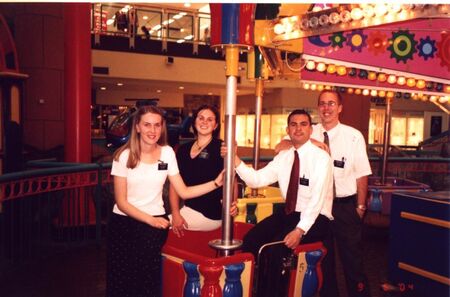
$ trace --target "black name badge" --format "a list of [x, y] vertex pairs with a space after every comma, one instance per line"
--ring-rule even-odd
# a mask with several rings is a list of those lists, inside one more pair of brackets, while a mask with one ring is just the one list
[[158, 170], [167, 170], [168, 168], [168, 163], [162, 162], [161, 161], [158, 165]]
[[345, 161], [334, 160], [334, 167], [343, 168], [344, 168], [345, 164]]
[[200, 151], [199, 158], [204, 159], [209, 159], [209, 153], [206, 151], [202, 151], [201, 153]]
[[308, 179], [304, 177], [302, 178], [300, 178], [300, 183], [299, 181], [300, 185], [306, 186], [309, 186], [309, 179]]

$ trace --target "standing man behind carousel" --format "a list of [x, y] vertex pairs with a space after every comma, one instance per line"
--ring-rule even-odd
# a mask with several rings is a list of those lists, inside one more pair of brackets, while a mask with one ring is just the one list
[[[367, 154], [365, 141], [361, 132], [352, 127], [340, 123], [339, 116], [343, 108], [341, 95], [337, 92], [330, 90], [323, 90], [318, 97], [318, 106], [321, 123], [313, 126], [313, 131], [311, 138], [322, 141], [328, 146], [333, 162], [334, 189], [335, 195], [332, 212], [334, 219], [331, 224], [334, 237], [337, 245], [345, 276], [348, 293], [349, 297], [370, 296], [370, 292], [363, 267], [363, 259], [362, 236], [363, 219], [366, 209], [366, 203], [368, 188], [368, 176], [372, 173]], [[320, 296], [338, 296], [335, 276], [334, 279], [324, 279], [324, 289]], [[323, 266], [335, 269], [334, 260], [334, 252], [332, 248], [324, 260]], [[290, 140], [284, 140], [274, 149], [278, 152], [293, 146]], [[324, 276], [335, 275], [335, 273], [328, 273], [324, 272]], [[332, 265], [326, 265], [325, 261], [331, 261]]]

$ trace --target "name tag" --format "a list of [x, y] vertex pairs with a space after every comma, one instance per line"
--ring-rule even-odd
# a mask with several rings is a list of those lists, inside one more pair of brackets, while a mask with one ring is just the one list
[[162, 161], [160, 161], [160, 163], [158, 165], [158, 170], [167, 170], [168, 168], [168, 163], [166, 163]]
[[209, 153], [207, 151], [203, 151], [199, 153], [199, 158], [202, 159], [209, 159]]
[[302, 178], [300, 178], [300, 185], [307, 186], [309, 186], [309, 179], [308, 179], [304, 177]]
[[340, 162], [339, 160], [334, 160], [334, 167], [343, 168], [344, 168], [345, 164], [345, 162], [343, 158]]

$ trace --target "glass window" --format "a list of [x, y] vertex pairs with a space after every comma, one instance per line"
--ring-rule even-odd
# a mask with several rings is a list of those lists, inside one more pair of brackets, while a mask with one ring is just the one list
[[392, 117], [391, 120], [391, 127], [390, 144], [393, 145], [404, 145], [406, 144], [406, 140], [407, 122], [405, 117]]
[[424, 119], [422, 118], [408, 118], [407, 121], [407, 128], [406, 145], [411, 146], [417, 146], [423, 139], [424, 123]]
[[211, 22], [210, 18], [200, 17], [199, 20], [199, 30], [198, 34], [199, 38], [199, 41], [206, 43], [204, 44], [209, 44], [210, 42], [210, 35], [211, 31], [210, 30]]
[[168, 13], [168, 20], [163, 20], [163, 26], [168, 29], [168, 35], [167, 33], [168, 38], [176, 41], [180, 43], [187, 41], [191, 41], [192, 43], [194, 37], [193, 32], [193, 17], [185, 12], [181, 12], [177, 13]]
[[106, 19], [106, 31], [112, 33], [125, 33], [128, 31], [129, 17], [128, 11], [129, 9], [129, 5], [124, 6], [110, 5], [102, 5], [101, 7], [102, 29], [103, 25], [104, 19]]
[[162, 16], [161, 12], [156, 11], [144, 10], [139, 9], [136, 13], [137, 17], [137, 35], [141, 35], [144, 38], [151, 39], [149, 38], [160, 39], [161, 37], [161, 31], [162, 27], [161, 24], [162, 20]]

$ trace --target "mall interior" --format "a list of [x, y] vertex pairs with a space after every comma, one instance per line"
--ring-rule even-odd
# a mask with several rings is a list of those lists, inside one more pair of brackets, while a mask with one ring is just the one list
[[[139, 104], [155, 104], [165, 110], [170, 144], [175, 147], [192, 139], [191, 116], [198, 107], [207, 103], [220, 109], [223, 140], [226, 136], [228, 100], [235, 98], [235, 138], [240, 156], [250, 165], [263, 166], [275, 156], [274, 148], [286, 134], [286, 116], [295, 109], [304, 109], [310, 113], [314, 123], [320, 122], [317, 103], [318, 94], [325, 89], [337, 90], [343, 98], [344, 107], [339, 120], [363, 133], [373, 174], [369, 178], [369, 211], [366, 217], [365, 258], [373, 296], [450, 296], [449, 248], [450, 226], [450, 149], [449, 145], [450, 111], [450, 4], [315, 4], [307, 3], [249, 4], [252, 14], [247, 23], [251, 38], [240, 32], [237, 42], [224, 41], [217, 34], [233, 28], [222, 14], [227, 3], [213, 11], [208, 3], [103, 3], [0, 3], [0, 268], [0, 286], [11, 296], [103, 296], [105, 259], [105, 230], [114, 199], [112, 180], [110, 174], [112, 153], [129, 138], [128, 121]], [[255, 223], [262, 219], [262, 204], [279, 204], [280, 194], [270, 186], [255, 193], [241, 184], [239, 196], [246, 214], [235, 221]], [[227, 84], [227, 50], [232, 46], [238, 47], [236, 86], [232, 91]], [[60, 275], [61, 262], [78, 273], [77, 263], [85, 264], [86, 277], [75, 276], [78, 290], [67, 280], [76, 272]], [[239, 30], [243, 28], [246, 4], [232, 4], [241, 9]], [[52, 276], [61, 285], [44, 285]], [[428, 295], [431, 289], [442, 295]], [[19, 283], [25, 283], [24, 289], [18, 289]]]

